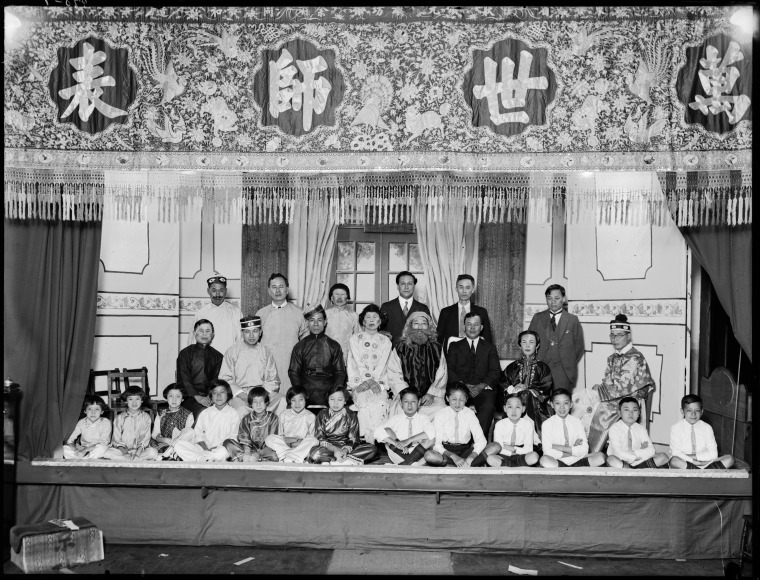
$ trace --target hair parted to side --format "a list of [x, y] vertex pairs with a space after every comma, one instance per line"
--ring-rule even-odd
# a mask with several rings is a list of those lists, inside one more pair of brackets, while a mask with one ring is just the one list
[[563, 395], [568, 397], [572, 403], [572, 396], [570, 392], [566, 389], [562, 388], [558, 388], [552, 393], [551, 398], [551, 400], [553, 403], [557, 396]]
[[703, 400], [701, 397], [695, 394], [688, 394], [681, 399], [681, 409], [685, 409], [689, 404], [695, 403], [699, 403], [701, 409], [704, 407]]
[[212, 332], [215, 332], [213, 323], [210, 321], [206, 319], [201, 319], [197, 321], [196, 321], [193, 328], [194, 332], [198, 327], [203, 324], [208, 324], [211, 326]]
[[388, 320], [388, 316], [387, 313], [381, 310], [380, 307], [375, 304], [368, 304], [362, 311], [359, 315], [358, 318], [359, 325], [363, 327], [366, 314], [373, 312], [379, 315], [381, 321], [379, 329], [381, 330], [385, 328]]
[[267, 285], [268, 288], [270, 286], [272, 281], [277, 278], [282, 278], [285, 283], [285, 287], [289, 287], [289, 283], [287, 277], [281, 273], [277, 272], [278, 273], [272, 273], [269, 277]]
[[225, 388], [227, 395], [227, 400], [232, 399], [232, 390], [228, 382], [224, 380], [220, 379], [215, 379], [209, 383], [209, 395], [213, 389], [220, 386]]
[[549, 286], [548, 286], [545, 291], [545, 296], [549, 296], [550, 293], [555, 290], [559, 290], [562, 296], [564, 297], [566, 296], [566, 292], [564, 287], [558, 284], [553, 284]]
[[291, 400], [298, 395], [302, 395], [306, 401], [308, 398], [306, 389], [303, 386], [297, 385], [289, 388], [286, 394], [286, 398], [287, 408], [291, 408]]
[[168, 393], [172, 390], [177, 390], [184, 396], [184, 391], [183, 386], [177, 383], [171, 383], [165, 387], [162, 393], [163, 398], [167, 400]]
[[459, 391], [465, 394], [466, 401], [469, 401], [470, 397], [470, 393], [465, 383], [461, 381], [457, 381], [457, 382], [449, 384], [446, 389], [446, 393], [445, 398], [447, 405], [451, 396], [454, 392]]
[[630, 403], [635, 403], [636, 405], [639, 409], [640, 411], [640, 406], [639, 402], [636, 398], [628, 396], [626, 396], [621, 399], [618, 403], [619, 410], [620, 409], [622, 409], [623, 404]]

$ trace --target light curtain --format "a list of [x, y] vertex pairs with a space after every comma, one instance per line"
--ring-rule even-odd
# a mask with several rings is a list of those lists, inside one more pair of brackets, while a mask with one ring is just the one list
[[303, 307], [320, 303], [324, 305], [329, 287], [331, 266], [336, 246], [338, 224], [334, 209], [327, 205], [306, 203], [294, 205], [292, 221], [288, 229], [288, 246], [289, 250], [288, 277], [292, 284], [290, 295]]
[[441, 309], [453, 303], [458, 299], [456, 291], [456, 279], [459, 274], [468, 273], [477, 279], [477, 261], [480, 224], [476, 222], [466, 222], [461, 209], [447, 207], [442, 210], [444, 219], [432, 222], [432, 213], [436, 211], [434, 206], [421, 203], [417, 209], [415, 217], [420, 255], [427, 285], [427, 303], [436, 321]]

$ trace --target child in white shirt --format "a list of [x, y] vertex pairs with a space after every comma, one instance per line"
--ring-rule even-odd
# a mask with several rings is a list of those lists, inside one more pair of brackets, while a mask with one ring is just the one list
[[[101, 416], [106, 409], [106, 405], [100, 397], [93, 395], [85, 395], [83, 406], [86, 417], [79, 420], [63, 448], [63, 455], [65, 459], [98, 459], [103, 458], [107, 450], [111, 437], [112, 426], [109, 420]], [[75, 442], [79, 436], [79, 443]]]
[[683, 397], [681, 403], [682, 420], [673, 425], [670, 432], [670, 447], [672, 456], [669, 464], [670, 468], [681, 469], [728, 469], [734, 465], [734, 457], [730, 455], [718, 456], [717, 445], [712, 428], [706, 423], [700, 420], [704, 409], [701, 397], [689, 394]]
[[656, 453], [654, 447], [645, 427], [638, 422], [640, 412], [639, 401], [633, 397], [623, 397], [618, 404], [621, 419], [613, 424], [608, 433], [609, 441], [607, 463], [610, 467], [619, 468], [657, 468], [667, 463], [669, 459], [667, 453]]
[[539, 456], [533, 449], [534, 423], [529, 417], [523, 415], [526, 410], [519, 392], [507, 394], [504, 406], [505, 418], [497, 422], [494, 428], [494, 443], [500, 444], [501, 449], [499, 454], [491, 455], [487, 458], [487, 463], [493, 467], [507, 466], [512, 467], [525, 467], [534, 465], [539, 462]]
[[394, 415], [375, 430], [374, 437], [376, 441], [385, 443], [389, 458], [394, 464], [407, 465], [424, 465], [424, 456], [427, 450], [433, 446], [435, 438], [435, 430], [432, 422], [427, 416], [418, 413], [419, 405], [419, 393], [415, 387], [407, 387], [399, 392], [399, 399], [403, 413]]
[[312, 447], [318, 445], [319, 441], [314, 437], [316, 416], [306, 409], [307, 392], [303, 386], [292, 386], [286, 394], [287, 409], [279, 416], [279, 432], [268, 436], [265, 441], [266, 446], [275, 451], [279, 460], [284, 462], [303, 463]]
[[605, 456], [603, 452], [588, 453], [588, 442], [582, 422], [569, 414], [572, 407], [572, 398], [570, 392], [561, 388], [554, 391], [550, 402], [556, 414], [542, 423], [542, 441], [543, 455], [540, 459], [541, 466], [546, 468], [559, 467], [602, 466], [605, 462]]

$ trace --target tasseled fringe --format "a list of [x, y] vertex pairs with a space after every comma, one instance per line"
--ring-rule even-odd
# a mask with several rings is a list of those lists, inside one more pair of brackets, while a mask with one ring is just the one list
[[454, 219], [469, 223], [553, 223], [640, 226], [648, 224], [662, 226], [672, 222], [679, 226], [740, 226], [752, 223], [752, 178], [733, 178], [732, 183], [692, 183], [679, 175], [663, 180], [663, 190], [576, 190], [569, 192], [563, 179], [526, 181], [513, 180], [512, 185], [466, 183], [397, 183], [380, 185], [355, 183], [311, 184], [305, 180], [274, 186], [244, 185], [239, 176], [206, 174], [191, 176], [178, 186], [164, 177], [151, 182], [145, 172], [105, 186], [102, 179], [65, 181], [67, 176], [60, 174], [60, 181], [15, 179], [5, 173], [5, 215], [7, 219], [26, 219], [91, 221], [105, 219], [129, 221], [241, 223], [249, 225], [293, 222], [295, 208], [305, 206], [313, 219], [330, 219], [338, 224], [361, 223], [380, 225], [415, 223], [419, 211], [429, 223]]

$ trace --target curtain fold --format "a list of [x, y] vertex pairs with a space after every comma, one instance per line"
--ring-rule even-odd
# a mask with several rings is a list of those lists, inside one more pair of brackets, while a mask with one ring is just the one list
[[750, 225], [735, 228], [715, 227], [683, 227], [679, 228], [694, 256], [709, 276], [722, 307], [729, 316], [734, 335], [750, 361], [752, 361], [752, 233]]
[[[457, 300], [456, 279], [459, 274], [468, 273], [477, 276], [478, 243], [480, 227], [479, 222], [465, 221], [462, 208], [440, 207], [420, 202], [415, 213], [415, 225], [417, 230], [419, 249], [427, 286], [427, 304], [436, 322], [441, 309]], [[432, 222], [432, 215], [437, 212], [444, 219]]]
[[63, 440], [73, 429], [79, 415], [87, 384], [93, 351], [96, 316], [97, 289], [102, 222], [25, 221], [5, 220], [5, 246], [4, 313], [5, 319], [4, 376], [11, 377], [20, 384], [23, 393], [20, 406], [19, 458], [30, 459], [39, 456], [51, 456], [62, 447]]
[[325, 304], [329, 287], [331, 266], [336, 246], [338, 225], [335, 208], [326, 204], [302, 203], [294, 206], [292, 222], [288, 229], [288, 245], [292, 259], [288, 262], [288, 277], [291, 283], [290, 297], [303, 307], [307, 304], [314, 305], [318, 303]]
[[288, 226], [284, 224], [272, 223], [263, 223], [256, 225], [243, 225], [242, 236], [241, 308], [244, 316], [252, 315], [260, 308], [269, 303], [271, 299], [268, 293], [268, 278], [273, 273], [279, 272], [287, 274], [288, 270]]

